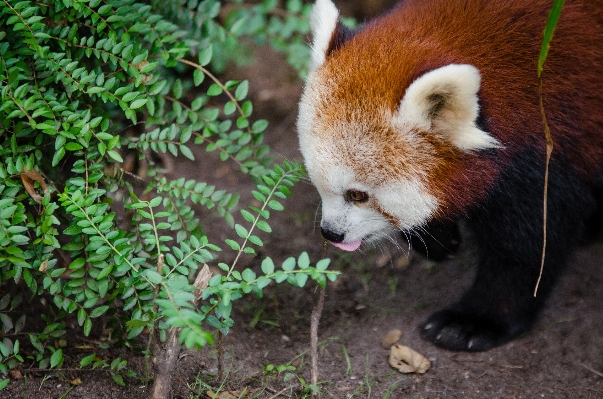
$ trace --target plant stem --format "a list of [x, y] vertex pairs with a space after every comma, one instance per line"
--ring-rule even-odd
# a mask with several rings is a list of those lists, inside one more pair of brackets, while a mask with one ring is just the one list
[[554, 145], [547, 121], [543, 103], [542, 88], [542, 75], [539, 78], [539, 101], [546, 141], [546, 153], [545, 168], [544, 183], [543, 206], [543, 239], [541, 263], [539, 274], [534, 291], [534, 297], [536, 297], [539, 285], [542, 277], [544, 266], [547, 241], [547, 208], [548, 192], [549, 164]]
[[254, 221], [248, 232], [247, 236], [244, 240], [243, 244], [241, 245], [236, 257], [232, 264], [226, 277], [227, 281], [229, 279], [234, 269], [237, 262], [244, 250], [248, 241], [248, 239], [251, 235], [257, 224], [261, 216], [261, 215], [268, 205], [275, 192], [285, 177], [293, 172], [287, 172], [279, 177], [278, 181], [276, 181], [269, 194], [267, 195], [265, 200], [260, 211], [254, 220]]
[[169, 331], [167, 340], [162, 348], [157, 348], [155, 356], [157, 360], [157, 373], [156, 371], [153, 387], [152, 399], [167, 399], [171, 398], [171, 394], [172, 388], [171, 383], [172, 377], [172, 373], [176, 365], [180, 352], [180, 345], [178, 341], [179, 328], [173, 328]]
[[[318, 302], [316, 306], [312, 312], [311, 319], [311, 364], [312, 362], [311, 381], [312, 385], [316, 386], [318, 379], [318, 327], [324, 304], [325, 295], [326, 287], [324, 288], [320, 288], [320, 292]], [[313, 390], [312, 396], [315, 397], [316, 391]]]
[[223, 335], [219, 330], [218, 332], [218, 380], [222, 382], [223, 376]]

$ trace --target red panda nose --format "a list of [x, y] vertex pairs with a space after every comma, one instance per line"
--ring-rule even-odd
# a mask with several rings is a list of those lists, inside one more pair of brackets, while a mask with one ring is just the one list
[[342, 242], [344, 239], [344, 234], [339, 234], [329, 230], [321, 227], [321, 232], [324, 238], [329, 241], [331, 242], [338, 243]]

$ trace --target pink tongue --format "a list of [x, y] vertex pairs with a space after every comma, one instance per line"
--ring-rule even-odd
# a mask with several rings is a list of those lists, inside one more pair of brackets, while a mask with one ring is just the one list
[[343, 242], [339, 243], [331, 242], [330, 243], [336, 247], [341, 249], [345, 251], [354, 251], [359, 248], [361, 244], [361, 240], [356, 240], [358, 241], [348, 242], [349, 243]]

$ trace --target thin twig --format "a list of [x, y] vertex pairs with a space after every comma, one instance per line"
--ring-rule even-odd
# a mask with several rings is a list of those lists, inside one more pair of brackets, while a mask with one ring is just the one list
[[539, 77], [539, 101], [546, 141], [546, 158], [544, 182], [543, 214], [543, 238], [542, 255], [539, 275], [534, 292], [534, 297], [536, 297], [539, 285], [542, 277], [544, 266], [547, 241], [547, 210], [548, 188], [549, 166], [550, 160], [554, 145], [546, 118], [543, 102], [542, 89], [542, 77]]
[[[326, 286], [324, 288], [320, 288], [320, 292], [318, 302], [315, 308], [313, 309], [311, 317], [311, 362], [312, 366], [311, 375], [311, 381], [312, 385], [316, 386], [318, 379], [318, 327], [324, 305]], [[313, 391], [312, 395], [313, 397], [316, 395], [316, 391]]]
[[27, 368], [22, 371], [29, 372], [44, 373], [51, 372], [80, 372], [80, 371], [84, 372], [88, 371], [99, 372], [105, 372], [109, 373], [114, 372], [112, 369], [104, 368], [55, 368], [51, 369], [37, 368]]
[[219, 330], [218, 332], [218, 380], [222, 382], [223, 376], [223, 335]]
[[596, 370], [582, 363], [581, 366], [590, 371], [601, 377], [603, 377], [603, 373]]
[[297, 386], [289, 386], [291, 387], [287, 387], [276, 393], [269, 398], [267, 399], [274, 399], [280, 396], [281, 394], [290, 389], [293, 389]]
[[[318, 379], [318, 327], [324, 304], [326, 287], [320, 289], [319, 300], [311, 315], [311, 363], [312, 367], [311, 374], [311, 381], [312, 385], [316, 386]], [[323, 243], [323, 259], [326, 255], [327, 249], [327, 243], [326, 239]], [[312, 396], [315, 397], [317, 391], [313, 391]]]

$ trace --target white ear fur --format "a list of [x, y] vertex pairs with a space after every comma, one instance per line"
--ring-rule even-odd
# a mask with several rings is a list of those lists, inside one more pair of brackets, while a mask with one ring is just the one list
[[311, 51], [310, 71], [313, 71], [325, 62], [326, 58], [326, 54], [334, 32], [336, 28], [339, 15], [339, 12], [331, 0], [317, 0], [314, 6], [311, 14], [310, 23], [313, 36], [313, 43]]
[[412, 83], [408, 88], [400, 104], [399, 110], [395, 116], [396, 124], [409, 125], [446, 136], [457, 147], [466, 151], [500, 147], [500, 143], [486, 132], [479, 129], [475, 124], [479, 111], [478, 94], [481, 79], [479, 71], [472, 65], [451, 64], [431, 71], [423, 75]]

